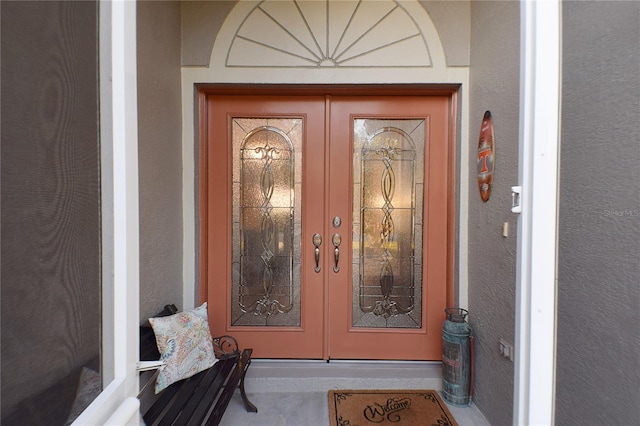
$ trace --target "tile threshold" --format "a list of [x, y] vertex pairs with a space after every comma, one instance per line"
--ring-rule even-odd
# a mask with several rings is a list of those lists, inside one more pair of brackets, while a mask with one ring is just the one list
[[437, 362], [383, 361], [337, 361], [263, 360], [253, 360], [246, 377], [246, 384], [255, 392], [291, 392], [322, 391], [330, 389], [371, 389], [375, 388], [388, 389], [429, 389], [442, 390], [441, 362]]

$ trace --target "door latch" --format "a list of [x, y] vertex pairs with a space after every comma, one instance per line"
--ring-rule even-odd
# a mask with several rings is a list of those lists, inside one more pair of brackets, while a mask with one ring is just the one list
[[512, 200], [511, 211], [514, 213], [521, 213], [522, 211], [522, 186], [512, 186], [511, 189], [511, 194]]

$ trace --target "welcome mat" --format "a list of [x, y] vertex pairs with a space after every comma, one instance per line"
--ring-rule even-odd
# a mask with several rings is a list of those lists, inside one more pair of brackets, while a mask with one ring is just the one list
[[367, 426], [371, 425], [384, 426], [388, 425], [417, 426], [457, 426], [457, 423], [436, 391], [430, 390], [331, 390], [329, 394], [329, 410], [330, 426]]

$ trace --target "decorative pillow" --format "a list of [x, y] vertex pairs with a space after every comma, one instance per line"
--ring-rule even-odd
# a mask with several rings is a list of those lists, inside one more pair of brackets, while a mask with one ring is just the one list
[[188, 378], [214, 365], [218, 361], [215, 357], [207, 316], [207, 302], [192, 311], [178, 313], [170, 316], [150, 318], [149, 321], [155, 333], [157, 346], [165, 365], [160, 370], [156, 381], [155, 390], [156, 394], [177, 381]]

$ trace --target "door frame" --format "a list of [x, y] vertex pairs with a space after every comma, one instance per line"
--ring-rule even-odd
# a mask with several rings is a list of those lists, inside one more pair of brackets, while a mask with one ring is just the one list
[[102, 356], [103, 380], [101, 392], [75, 420], [73, 425], [96, 425], [101, 424], [140, 425], [139, 401], [136, 397], [139, 390], [139, 375], [136, 368], [139, 357], [139, 217], [137, 85], [136, 44], [130, 41], [136, 39], [136, 3], [120, 1], [108, 2], [101, 1], [99, 6], [100, 72], [100, 114], [102, 193], [102, 266], [103, 270], [102, 311]]
[[207, 142], [208, 127], [207, 120], [208, 115], [207, 96], [212, 95], [228, 95], [239, 96], [246, 95], [293, 96], [339, 96], [448, 96], [449, 102], [447, 140], [449, 154], [447, 168], [449, 184], [447, 191], [447, 259], [446, 282], [447, 306], [457, 305], [458, 297], [456, 285], [456, 231], [457, 227], [456, 190], [458, 186], [457, 174], [458, 96], [461, 84], [425, 84], [343, 85], [314, 84], [308, 85], [266, 84], [196, 84], [196, 116], [199, 120], [196, 124], [196, 162], [198, 166], [196, 195], [198, 216], [196, 220], [197, 232], [196, 253], [198, 277], [198, 299], [200, 303], [206, 301], [208, 290], [208, 245], [209, 225], [208, 172], [207, 168], [209, 157]]
[[560, 116], [562, 81], [562, 4], [559, 0], [542, 2], [523, 2], [520, 10], [521, 40], [519, 164], [518, 184], [521, 188], [521, 212], [518, 223], [515, 329], [515, 346], [513, 424], [555, 424], [555, 410], [557, 303], [557, 254], [558, 232]]

